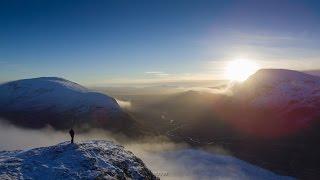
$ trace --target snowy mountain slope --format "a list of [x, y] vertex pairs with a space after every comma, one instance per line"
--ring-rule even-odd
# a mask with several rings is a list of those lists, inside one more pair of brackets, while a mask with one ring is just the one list
[[250, 99], [252, 105], [259, 107], [272, 108], [276, 109], [283, 108], [290, 106], [291, 109], [303, 106], [312, 108], [320, 105], [320, 77], [313, 76], [311, 75], [296, 71], [280, 69], [263, 69], [251, 76], [248, 80], [244, 82], [240, 90], [239, 95], [244, 98]]
[[9, 82], [0, 85], [0, 116], [16, 124], [33, 128], [40, 128], [49, 125], [53, 126], [54, 128], [63, 129], [76, 125], [105, 127], [106, 128], [119, 130], [124, 126], [130, 126], [132, 123], [128, 115], [123, 112], [117, 102], [112, 98], [104, 94], [92, 91], [78, 84], [61, 78], [53, 77], [42, 77], [40, 78], [26, 79]]
[[118, 104], [111, 98], [102, 94], [90, 91], [90, 90], [75, 83], [61, 78], [51, 77], [44, 77], [38, 78], [21, 80], [5, 83], [0, 86], [0, 106], [14, 110], [18, 109], [34, 110], [50, 108], [53, 108], [58, 111], [65, 111], [71, 109], [75, 107], [79, 107], [80, 112], [88, 110], [92, 106], [102, 107], [110, 109], [111, 111], [115, 111], [119, 110]]
[[[320, 77], [314, 76], [297, 71], [281, 69], [262, 69], [254, 74], [247, 80], [233, 89], [233, 106], [238, 112], [233, 111], [234, 117], [229, 118], [240, 127], [256, 133], [263, 134], [269, 136], [288, 135], [309, 127], [312, 122], [320, 116]], [[238, 120], [242, 118], [242, 121]]]
[[131, 152], [125, 151], [123, 147], [107, 141], [88, 141], [75, 144], [70, 144], [68, 141], [54, 146], [37, 148], [28, 150], [6, 151], [0, 152], [0, 179], [140, 179], [157, 179], [141, 160], [132, 154]]

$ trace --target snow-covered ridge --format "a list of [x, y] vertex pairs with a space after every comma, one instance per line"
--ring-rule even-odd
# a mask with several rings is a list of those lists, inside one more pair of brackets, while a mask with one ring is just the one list
[[314, 76], [312, 75], [297, 71], [284, 69], [261, 69], [251, 76], [249, 78], [246, 82], [247, 83], [249, 83], [253, 81], [258, 81], [265, 84], [276, 83], [287, 81], [302, 81], [305, 83], [315, 83], [312, 81], [319, 81], [319, 77]]
[[319, 105], [320, 101], [320, 77], [313, 76], [308, 74], [296, 71], [291, 70], [279, 69], [262, 69], [257, 72], [251, 76], [248, 80], [243, 83], [239, 92], [235, 92], [241, 96], [251, 100], [251, 104], [258, 107], [271, 107], [277, 109], [285, 108], [288, 106], [295, 108], [303, 106], [308, 107], [315, 107]]
[[88, 89], [74, 82], [67, 80], [63, 78], [57, 77], [37, 77], [39, 78], [24, 79], [8, 82], [0, 84], [1, 85], [6, 85], [13, 86], [18, 89], [19, 88], [25, 87], [29, 87], [38, 88], [48, 84], [49, 88], [47, 89], [52, 88], [56, 85], [57, 86], [62, 85], [66, 87], [67, 88], [77, 91], [83, 92], [87, 92], [88, 90]]
[[74, 125], [85, 125], [104, 127], [111, 129], [113, 128], [118, 129], [130, 122], [130, 118], [127, 118], [125, 114], [114, 98], [108, 96], [104, 94], [90, 90], [78, 84], [62, 78], [54, 77], [39, 77], [41, 78], [25, 79], [4, 83], [0, 85], [0, 117], [6, 119], [15, 124], [35, 128], [40, 128], [49, 125], [58, 129], [69, 128]]
[[123, 147], [108, 141], [101, 141], [92, 141], [82, 142], [75, 144], [71, 144], [68, 142], [61, 143], [53, 146], [37, 148], [28, 150], [6, 151], [0, 152], [0, 179], [83, 179], [157, 179], [141, 160], [128, 151], [125, 151]]
[[0, 106], [6, 107], [14, 110], [23, 108], [27, 109], [38, 109], [53, 108], [60, 111], [65, 111], [71, 109], [75, 107], [80, 107], [84, 110], [92, 106], [103, 107], [109, 108], [112, 110], [120, 108], [114, 99], [100, 93], [90, 91], [90, 90], [76, 83], [66, 80], [62, 78], [52, 77], [39, 77], [41, 78], [26, 79], [9, 82], [4, 84], [0, 85]]
[[[233, 88], [233, 95], [234, 104], [236, 109], [243, 108], [239, 112], [241, 115], [230, 117], [234, 121], [240, 117], [244, 119], [248, 119], [252, 122], [250, 126], [244, 123], [239, 123], [242, 129], [253, 134], [258, 134], [267, 137], [271, 137], [288, 136], [292, 134], [298, 133], [307, 128], [320, 117], [320, 77], [311, 75], [297, 71], [282, 69], [263, 69], [258, 71], [241, 84], [238, 85]], [[244, 109], [247, 113], [241, 113]]]

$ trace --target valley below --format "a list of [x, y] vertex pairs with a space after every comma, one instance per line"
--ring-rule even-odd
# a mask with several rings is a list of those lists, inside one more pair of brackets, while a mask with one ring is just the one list
[[[148, 95], [137, 94], [138, 90], [120, 94], [114, 93], [113, 96], [127, 103], [126, 111], [138, 121], [156, 134], [164, 136], [175, 142], [183, 142], [195, 148], [199, 148], [209, 152], [217, 152], [211, 149], [219, 148], [238, 158], [280, 174], [305, 179], [317, 179], [320, 175], [319, 158], [318, 154], [320, 147], [317, 143], [320, 137], [319, 129], [320, 125], [320, 96], [319, 92], [320, 82], [318, 77], [298, 72], [283, 70], [261, 71], [254, 75], [242, 85], [236, 85], [229, 89], [221, 89], [221, 86], [203, 90], [194, 89], [184, 90], [184, 88], [169, 87], [170, 93], [160, 93], [150, 90]], [[282, 106], [277, 107], [272, 104], [273, 99], [278, 101], [276, 105], [283, 104]], [[255, 105], [263, 99], [270, 101], [262, 104]], [[252, 84], [258, 82], [260, 84]]]

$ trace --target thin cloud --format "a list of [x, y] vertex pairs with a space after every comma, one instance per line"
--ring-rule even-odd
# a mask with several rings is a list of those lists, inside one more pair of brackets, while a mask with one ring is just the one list
[[131, 109], [132, 105], [130, 101], [126, 101], [117, 99], [115, 99], [121, 108], [126, 109]]
[[145, 72], [145, 74], [149, 74], [149, 75], [161, 77], [165, 76], [169, 76], [170, 74], [160, 71], [149, 71]]
[[160, 71], [148, 71], [144, 73], [149, 74], [161, 74], [165, 72]]

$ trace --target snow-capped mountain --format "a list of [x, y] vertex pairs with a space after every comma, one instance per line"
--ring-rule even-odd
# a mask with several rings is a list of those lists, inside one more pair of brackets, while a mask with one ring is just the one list
[[75, 144], [71, 144], [67, 142], [48, 147], [44, 147], [27, 150], [7, 151], [0, 152], [0, 179], [135, 179], [139, 180], [144, 179], [157, 179], [141, 160], [129, 151], [125, 151], [123, 147], [108, 141], [88, 141]]
[[73, 109], [77, 107], [78, 112], [82, 112], [87, 111], [93, 106], [106, 108], [112, 111], [119, 111], [119, 107], [114, 99], [102, 94], [90, 91], [90, 90], [80, 85], [70, 81], [61, 78], [53, 77], [40, 77], [42, 78], [27, 79], [15, 81], [3, 84], [0, 87], [0, 104], [3, 109], [3, 107], [14, 110], [19, 110], [23, 109], [27, 110], [31, 110], [54, 109], [61, 112], [66, 111]]
[[112, 98], [104, 94], [92, 91], [78, 84], [61, 78], [53, 77], [43, 77], [39, 78], [18, 80], [6, 83], [0, 85], [0, 115], [3, 117], [16, 124], [31, 127], [42, 127], [46, 125], [50, 125], [56, 128], [69, 128], [75, 125], [84, 125], [104, 127], [111, 129], [117, 129], [131, 124], [130, 119], [121, 109], [117, 102]]
[[315, 76], [300, 72], [291, 70], [279, 69], [262, 69], [254, 74], [247, 80], [233, 89], [234, 94], [233, 101], [240, 113], [232, 119], [246, 119], [239, 125], [246, 128], [251, 131], [255, 131], [259, 133], [276, 136], [280, 134], [285, 134], [287, 135], [308, 127], [313, 120], [320, 116], [320, 77]]
[[258, 107], [262, 108], [266, 108], [279, 109], [288, 108], [292, 109], [302, 107], [317, 108], [320, 104], [320, 77], [313, 76], [311, 75], [296, 71], [280, 69], [264, 69], [260, 70], [243, 83], [240, 90], [236, 95], [238, 95], [249, 100], [252, 105]]

